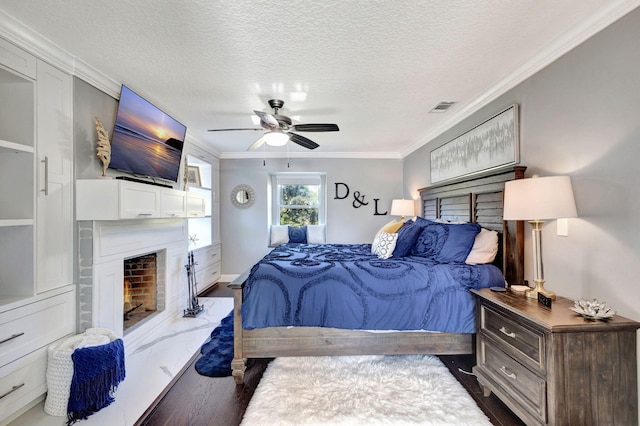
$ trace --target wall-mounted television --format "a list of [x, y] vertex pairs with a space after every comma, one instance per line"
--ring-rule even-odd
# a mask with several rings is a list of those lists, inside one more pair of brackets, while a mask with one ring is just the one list
[[186, 127], [127, 87], [122, 85], [111, 145], [111, 161], [108, 168], [132, 174], [136, 176], [177, 182], [186, 131]]

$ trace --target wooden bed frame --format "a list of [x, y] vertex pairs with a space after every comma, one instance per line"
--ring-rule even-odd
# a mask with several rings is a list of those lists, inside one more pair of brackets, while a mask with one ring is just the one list
[[[247, 358], [268, 358], [292, 356], [380, 355], [407, 354], [472, 354], [474, 349], [473, 334], [421, 332], [370, 332], [366, 331], [316, 327], [273, 327], [249, 330], [243, 330], [241, 311], [244, 284], [249, 274], [248, 270], [228, 285], [234, 293], [234, 358], [231, 365], [233, 377], [238, 385], [243, 382]], [[503, 221], [502, 216], [504, 182], [523, 178], [526, 167], [518, 166], [475, 176], [471, 179], [420, 189], [422, 209], [421, 216], [428, 219], [475, 222], [486, 228], [498, 231], [500, 238], [500, 249], [495, 263], [502, 269], [508, 284], [523, 283], [524, 226], [522, 221]]]

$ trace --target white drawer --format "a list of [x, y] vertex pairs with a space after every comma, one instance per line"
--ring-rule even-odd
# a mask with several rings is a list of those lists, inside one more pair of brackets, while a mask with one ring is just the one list
[[74, 332], [75, 328], [75, 292], [71, 291], [8, 311], [0, 313], [0, 351], [0, 366], [3, 366], [37, 349], [48, 345], [58, 339]]
[[198, 291], [205, 289], [210, 286], [210, 284], [217, 282], [221, 275], [220, 267], [222, 263], [218, 262], [205, 267], [196, 270], [196, 277], [198, 285]]
[[4, 422], [8, 417], [22, 409], [36, 399], [46, 393], [46, 375], [47, 361], [46, 348], [42, 348], [26, 357], [0, 368], [0, 396], [5, 395], [0, 400], [0, 424], [5, 424]]
[[215, 244], [205, 248], [206, 251], [205, 256], [205, 260], [204, 260], [207, 265], [210, 265], [221, 261], [221, 249], [220, 244]]

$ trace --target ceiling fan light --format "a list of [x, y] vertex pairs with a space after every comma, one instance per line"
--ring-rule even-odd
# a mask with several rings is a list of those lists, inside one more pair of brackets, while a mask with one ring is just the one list
[[271, 146], [282, 146], [286, 144], [289, 140], [290, 136], [287, 134], [282, 132], [274, 131], [275, 132], [270, 132], [264, 135], [264, 139], [265, 143]]

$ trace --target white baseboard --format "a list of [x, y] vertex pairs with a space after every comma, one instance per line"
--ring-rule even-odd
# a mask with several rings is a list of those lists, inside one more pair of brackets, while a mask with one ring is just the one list
[[221, 275], [218, 281], [221, 282], [227, 283], [231, 282], [237, 278], [240, 274], [225, 274]]

